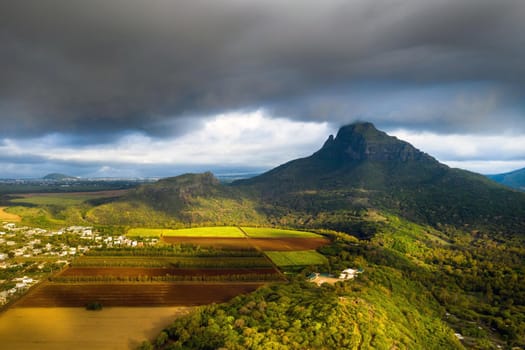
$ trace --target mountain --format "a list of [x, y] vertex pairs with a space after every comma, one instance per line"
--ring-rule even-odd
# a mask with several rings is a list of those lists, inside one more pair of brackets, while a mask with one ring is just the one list
[[458, 169], [452, 169], [406, 142], [378, 130], [370, 123], [355, 123], [341, 128], [335, 137], [331, 135], [321, 148], [311, 156], [291, 161], [256, 177], [235, 181], [230, 184], [221, 184], [211, 173], [183, 175], [140, 186], [114, 202], [95, 207], [85, 217], [97, 224], [117, 224], [133, 226], [174, 226], [240, 224], [266, 224], [313, 229], [323, 228], [346, 232], [363, 237], [372, 237], [377, 231], [377, 225], [366, 217], [372, 211], [390, 213], [421, 224], [428, 224], [434, 227], [450, 226], [473, 230], [484, 230], [509, 233], [523, 233], [525, 229], [525, 194], [502, 186], [481, 175]]
[[116, 224], [136, 226], [190, 226], [194, 224], [201, 225], [221, 225], [225, 224], [236, 225], [249, 223], [254, 224], [263, 224], [268, 222], [257, 210], [257, 204], [238, 189], [221, 184], [210, 172], [199, 174], [186, 174], [175, 177], [162, 179], [154, 183], [142, 185], [135, 189], [130, 190], [127, 194], [116, 201], [92, 208], [87, 215], [88, 219], [97, 224]]
[[497, 182], [507, 186], [513, 188], [520, 190], [525, 191], [525, 168], [520, 169], [516, 170], [506, 173], [493, 175], [487, 175], [487, 177]]
[[78, 178], [76, 177], [63, 174], [59, 173], [51, 173], [49, 174], [48, 174], [42, 178], [43, 180], [58, 181], [65, 181], [78, 180]]
[[[373, 208], [397, 214], [417, 222], [430, 224], [435, 226], [445, 224], [470, 227], [477, 229], [502, 227], [513, 232], [522, 232], [525, 225], [521, 218], [525, 216], [525, 195], [505, 188], [480, 175], [463, 170], [450, 168], [409, 144], [378, 130], [370, 123], [355, 123], [341, 128], [335, 138], [331, 135], [319, 151], [308, 157], [291, 161], [254, 178], [234, 182], [233, 185], [255, 194], [265, 203], [266, 213], [278, 220], [285, 217], [294, 224], [300, 224], [307, 216], [309, 225], [320, 225], [347, 232], [356, 228], [348, 225], [349, 216], [365, 209]], [[295, 222], [289, 213], [292, 209], [301, 219]]]

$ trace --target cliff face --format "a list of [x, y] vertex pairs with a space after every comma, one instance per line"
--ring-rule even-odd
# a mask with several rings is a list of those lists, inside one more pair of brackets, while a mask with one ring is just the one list
[[420, 151], [408, 143], [400, 140], [376, 129], [372, 123], [357, 123], [340, 128], [336, 138], [330, 136], [321, 150], [316, 153], [317, 156], [323, 157], [336, 157], [343, 161], [361, 161], [365, 160], [378, 161], [422, 161], [437, 162], [434, 158]]

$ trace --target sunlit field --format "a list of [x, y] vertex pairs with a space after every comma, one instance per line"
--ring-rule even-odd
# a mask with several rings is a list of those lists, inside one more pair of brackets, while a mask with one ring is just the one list
[[4, 221], [13, 222], [17, 222], [21, 221], [21, 217], [18, 215], [7, 212], [4, 210], [8, 207], [0, 207], [0, 222]]
[[121, 307], [117, 308], [106, 308], [100, 311], [88, 311], [82, 308], [19, 308], [15, 307], [8, 310], [0, 315], [0, 336], [2, 349], [46, 350], [67, 349], [95, 349], [99, 350], [112, 349], [116, 350], [125, 349], [136, 349], [144, 340], [153, 338], [168, 324], [178, 316], [188, 313], [191, 308], [185, 307], [164, 307], [142, 308]]
[[210, 237], [233, 238], [242, 238], [246, 236], [237, 227], [229, 226], [218, 226], [216, 227], [201, 227], [185, 229], [161, 229], [139, 228], [132, 228], [127, 233], [128, 236], [156, 237], [165, 236], [195, 237]]

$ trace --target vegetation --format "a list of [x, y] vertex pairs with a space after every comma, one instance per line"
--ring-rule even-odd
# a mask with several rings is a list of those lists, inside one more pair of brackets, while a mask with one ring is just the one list
[[172, 256], [164, 257], [138, 256], [88, 256], [75, 259], [71, 265], [75, 267], [186, 267], [215, 268], [238, 267], [266, 267], [270, 266], [267, 260], [262, 257], [192, 257], [185, 256], [177, 257]]
[[128, 236], [139, 236], [146, 237], [151, 236], [155, 237], [166, 236], [175, 236], [198, 237], [211, 237], [234, 238], [241, 238], [245, 237], [242, 231], [240, 231], [237, 227], [229, 226], [220, 226], [218, 227], [199, 227], [187, 229], [159, 229], [137, 228], [131, 228], [127, 233]]
[[36, 195], [29, 195], [22, 197], [9, 200], [13, 203], [22, 204], [28, 204], [36, 206], [71, 206], [78, 205], [86, 201], [102, 197], [100, 195], [94, 194], [80, 194], [64, 193], [58, 194], [54, 194]]
[[[262, 288], [250, 295], [237, 297], [227, 304], [203, 307], [191, 315], [177, 320], [162, 332], [153, 345], [160, 349], [208, 349], [212, 348], [245, 349], [310, 349], [356, 349], [363, 348], [386, 349], [392, 348], [407, 349], [462, 349], [461, 345], [454, 336], [452, 331], [439, 318], [440, 312], [439, 307], [428, 293], [423, 292], [421, 288], [402, 279], [389, 277], [392, 272], [386, 269], [378, 269], [367, 278], [352, 284], [347, 283], [319, 288], [312, 284], [296, 282], [286, 285], [275, 285]], [[409, 300], [420, 307], [408, 307]], [[411, 294], [414, 290], [422, 293]]]
[[305, 231], [289, 230], [275, 228], [263, 227], [242, 227], [242, 230], [249, 236], [255, 238], [318, 238], [321, 237], [317, 234]]
[[103, 306], [100, 302], [92, 301], [94, 302], [91, 302], [87, 303], [85, 307], [87, 309], [85, 310], [96, 311], [102, 310]]
[[[151, 346], [161, 349], [242, 349], [368, 348], [391, 349], [482, 349], [525, 347], [525, 194], [505, 188], [479, 175], [447, 167], [409, 145], [378, 131], [370, 125], [362, 124], [342, 129], [336, 138], [330, 138], [320, 150], [310, 157], [293, 161], [253, 179], [222, 185], [210, 174], [188, 174], [139, 187], [120, 198], [101, 203], [85, 202], [64, 207], [53, 203], [42, 203], [37, 207], [16, 207], [9, 210], [23, 217], [23, 223], [40, 226], [89, 221], [107, 229], [126, 230], [131, 234], [166, 236], [183, 233], [197, 237], [244, 237], [238, 226], [254, 241], [258, 238], [294, 238], [308, 233], [301, 231], [285, 231], [259, 227], [286, 227], [323, 233], [333, 239], [331, 244], [309, 252], [270, 251], [267, 255], [275, 264], [297, 272], [290, 284], [268, 285], [251, 294], [237, 297], [225, 304], [204, 307], [166, 328]], [[75, 260], [72, 266], [117, 267], [215, 268], [268, 267], [271, 263], [258, 253], [229, 253], [193, 245], [175, 245], [135, 251], [115, 250], [115, 254], [103, 249]], [[336, 274], [348, 267], [361, 267], [365, 271], [354, 280], [319, 287], [305, 282], [305, 275], [315, 271]], [[167, 283], [165, 296], [175, 297], [171, 288], [187, 287], [187, 297], [193, 297], [188, 284]], [[241, 283], [235, 293], [254, 290]], [[188, 227], [212, 225], [220, 227], [192, 229]], [[461, 344], [454, 335], [456, 331], [464, 336]], [[154, 231], [143, 227], [158, 227]]]
[[320, 254], [315, 251], [310, 250], [308, 251], [266, 251], [265, 254], [271, 259], [273, 263], [280, 267], [295, 266], [302, 266], [323, 265], [327, 263], [327, 258]]

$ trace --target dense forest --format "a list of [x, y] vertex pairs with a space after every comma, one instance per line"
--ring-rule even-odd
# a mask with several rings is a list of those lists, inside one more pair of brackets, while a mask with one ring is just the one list
[[[141, 348], [172, 349], [306, 349], [364, 348], [383, 349], [459, 349], [463, 348], [482, 349], [525, 347], [525, 269], [523, 265], [525, 258], [524, 242], [519, 239], [508, 241], [480, 232], [467, 232], [448, 227], [441, 230], [412, 223], [394, 216], [374, 213], [376, 233], [370, 240], [361, 240], [343, 233], [330, 233], [334, 243], [319, 250], [328, 257], [329, 263], [320, 270], [336, 274], [346, 267], [360, 267], [365, 271], [354, 280], [319, 287], [306, 281], [306, 277], [313, 269], [309, 268], [296, 275], [289, 284], [277, 284], [264, 287], [252, 294], [240, 296], [225, 304], [202, 307], [192, 314], [177, 320], [163, 331], [153, 343], [145, 342]], [[462, 337], [462, 344], [454, 333]]]

